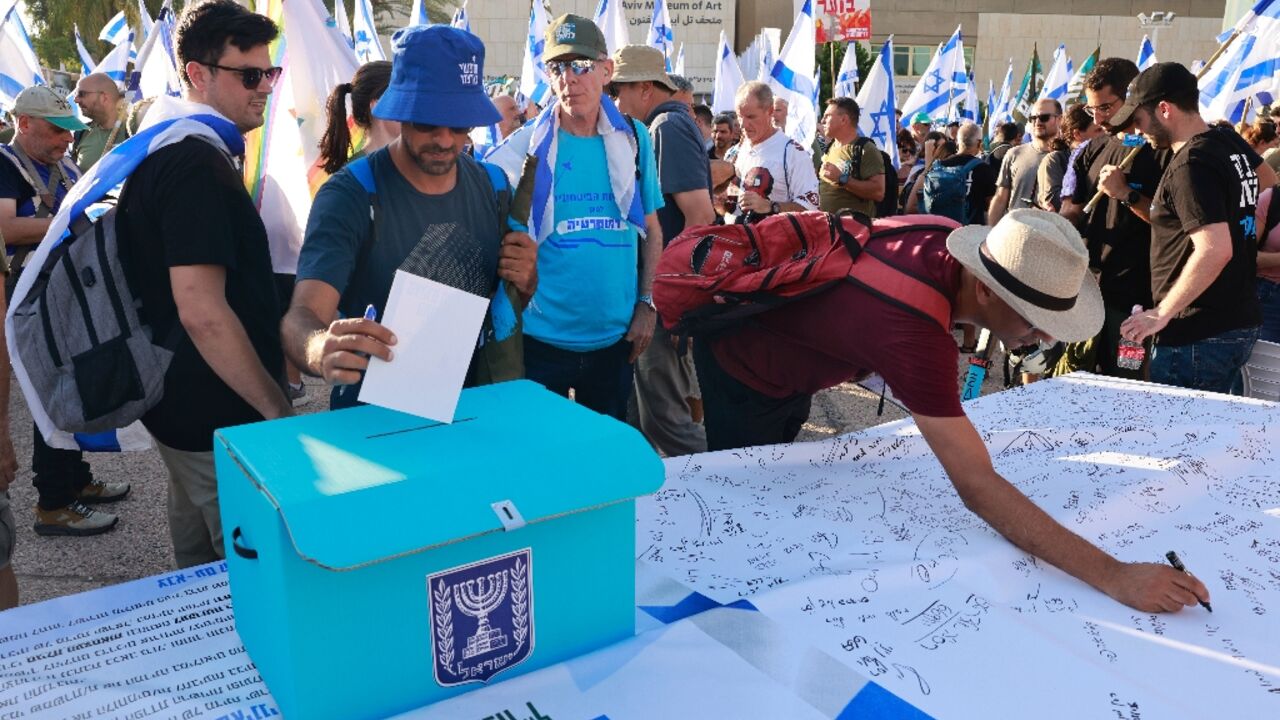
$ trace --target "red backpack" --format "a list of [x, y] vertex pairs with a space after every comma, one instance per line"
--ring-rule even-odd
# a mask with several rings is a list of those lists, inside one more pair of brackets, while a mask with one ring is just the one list
[[960, 225], [947, 217], [919, 215], [893, 216], [874, 221], [869, 227], [865, 216], [842, 213], [837, 215], [820, 212], [788, 213], [771, 216], [753, 225], [702, 226], [686, 229], [665, 248], [657, 267], [653, 296], [664, 326], [676, 335], [708, 335], [733, 326], [747, 317], [823, 291], [842, 281], [850, 281], [885, 299], [935, 321], [944, 329], [950, 331], [951, 302], [934, 286], [863, 250], [873, 240], [910, 234], [949, 233]]

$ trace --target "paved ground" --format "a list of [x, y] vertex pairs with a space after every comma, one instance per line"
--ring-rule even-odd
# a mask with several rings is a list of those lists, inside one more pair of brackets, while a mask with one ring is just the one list
[[[157, 453], [89, 454], [89, 461], [97, 478], [131, 481], [133, 490], [125, 501], [101, 507], [122, 517], [115, 530], [99, 536], [85, 538], [41, 537], [33, 532], [35, 491], [31, 484], [30, 462], [32, 426], [29, 413], [15, 382], [10, 411], [20, 471], [10, 490], [19, 535], [13, 563], [20, 587], [20, 603], [27, 604], [168, 571], [173, 567], [165, 510], [167, 473]], [[822, 392], [815, 397], [811, 416], [798, 440], [813, 440], [853, 431], [906, 417], [903, 411], [887, 402], [883, 416], [876, 415], [879, 396], [851, 383]], [[327, 391], [310, 378], [309, 402], [299, 410], [312, 413], [327, 408]], [[984, 393], [1001, 389], [998, 381], [989, 376]]]

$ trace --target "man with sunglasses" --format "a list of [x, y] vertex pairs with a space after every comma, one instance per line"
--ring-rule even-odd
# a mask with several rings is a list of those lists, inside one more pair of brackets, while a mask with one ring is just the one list
[[[278, 332], [280, 313], [265, 227], [245, 186], [238, 163], [210, 142], [192, 137], [165, 146], [148, 155], [128, 177], [118, 203], [117, 228], [122, 262], [157, 339], [170, 338], [176, 349], [165, 376], [162, 400], [142, 417], [168, 470], [168, 521], [177, 567], [188, 567], [224, 557], [212, 448], [213, 432], [218, 428], [292, 415], [292, 409], [283, 389], [284, 358]], [[189, 3], [178, 20], [174, 41], [185, 99], [159, 98], [147, 113], [150, 124], [175, 115], [215, 114], [234, 124], [242, 134], [263, 125], [266, 102], [281, 71], [272, 65], [268, 45], [278, 35], [276, 24], [230, 0]]]
[[79, 168], [86, 172], [113, 147], [126, 139], [128, 135], [122, 94], [117, 84], [105, 73], [94, 73], [81, 78], [73, 96], [82, 114], [91, 120], [86, 130], [77, 132], [71, 150], [71, 155]]
[[[384, 310], [395, 272], [401, 270], [486, 298], [494, 296], [500, 278], [512, 284], [526, 303], [537, 285], [536, 248], [527, 233], [507, 231], [509, 190], [494, 187], [487, 170], [464, 150], [472, 127], [491, 125], [503, 119], [483, 87], [484, 46], [477, 37], [461, 29], [440, 25], [405, 28], [394, 35], [392, 79], [373, 111], [374, 118], [401, 123], [399, 138], [363, 159], [350, 163], [326, 182], [312, 204], [299, 261], [293, 297], [281, 327], [286, 352], [297, 367], [334, 385], [331, 408], [354, 406], [370, 356], [393, 361], [394, 330], [364, 316], [367, 307]], [[522, 376], [518, 355], [506, 356], [486, 328], [486, 342], [473, 350], [466, 386]], [[366, 171], [372, 190], [359, 179]]]
[[524, 314], [526, 376], [565, 396], [573, 389], [576, 401], [593, 410], [623, 420], [633, 386], [632, 364], [650, 346], [657, 318], [652, 296], [653, 279], [664, 236], [655, 211], [663, 207], [652, 142], [641, 121], [625, 116], [603, 92], [615, 72], [602, 32], [589, 19], [566, 13], [547, 27], [545, 55], [555, 100], [539, 117], [516, 132], [489, 158], [517, 182], [529, 155], [537, 161], [530, 232], [538, 242], [538, 294]]
[[1061, 104], [1056, 100], [1046, 98], [1036, 102], [1031, 113], [1027, 117], [1032, 136], [1032, 143], [1018, 145], [1008, 150], [1001, 164], [997, 182], [997, 189], [988, 209], [988, 224], [993, 226], [1010, 210], [1036, 207], [1038, 171], [1041, 161], [1052, 150], [1051, 141], [1058, 136], [1062, 111]]
[[[1080, 370], [1133, 379], [1146, 378], [1147, 362], [1136, 370], [1127, 370], [1117, 365], [1121, 323], [1128, 317], [1133, 306], [1151, 307], [1150, 256], [1151, 228], [1149, 221], [1151, 201], [1171, 154], [1168, 150], [1155, 150], [1139, 136], [1126, 134], [1126, 126], [1117, 125], [1112, 121], [1124, 103], [1129, 86], [1139, 72], [1135, 62], [1125, 58], [1113, 57], [1100, 60], [1084, 81], [1086, 110], [1107, 135], [1090, 141], [1071, 163], [1076, 185], [1071, 194], [1062, 198], [1061, 214], [1079, 227], [1090, 251], [1090, 264], [1098, 276], [1105, 307], [1105, 324], [1098, 335], [1086, 341], [1068, 344], [1052, 373], [1058, 375]], [[1100, 188], [1106, 195], [1089, 215], [1082, 211]], [[1135, 146], [1139, 152], [1124, 170], [1119, 167]]]

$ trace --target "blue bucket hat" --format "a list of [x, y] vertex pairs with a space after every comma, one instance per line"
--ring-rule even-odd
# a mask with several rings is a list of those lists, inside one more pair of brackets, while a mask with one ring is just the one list
[[483, 68], [485, 49], [481, 40], [470, 32], [444, 25], [404, 27], [392, 36], [393, 62], [391, 82], [373, 109], [373, 117], [386, 120], [452, 127], [478, 127], [498, 123], [502, 117], [484, 90]]

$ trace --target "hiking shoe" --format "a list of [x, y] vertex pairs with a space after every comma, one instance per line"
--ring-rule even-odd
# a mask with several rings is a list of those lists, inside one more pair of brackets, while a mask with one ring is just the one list
[[301, 382], [296, 385], [289, 383], [287, 385], [287, 395], [293, 407], [297, 407], [307, 402], [307, 391], [305, 385]]
[[94, 478], [82, 489], [77, 498], [79, 502], [88, 504], [116, 502], [123, 499], [130, 491], [131, 487], [130, 483], [108, 483]]
[[114, 528], [118, 521], [118, 516], [93, 509], [75, 500], [66, 507], [54, 510], [45, 510], [37, 507], [34, 530], [38, 535], [51, 536], [63, 535], [70, 536], [86, 536], [104, 533]]

